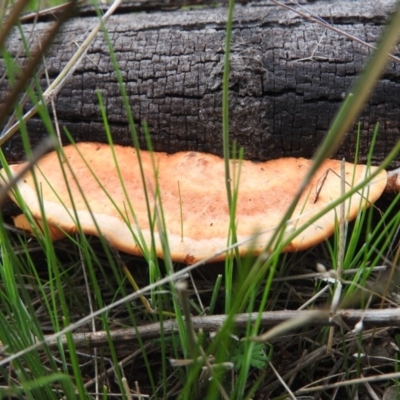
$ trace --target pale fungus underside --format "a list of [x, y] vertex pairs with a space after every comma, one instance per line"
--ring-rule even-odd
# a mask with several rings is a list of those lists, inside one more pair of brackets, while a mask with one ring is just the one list
[[[224, 160], [214, 155], [194, 152], [183, 152], [175, 154], [140, 152], [145, 186], [143, 182], [136, 150], [131, 147], [113, 146], [115, 160], [110, 145], [95, 143], [80, 143], [63, 147], [64, 159], [55, 152], [45, 155], [34, 168], [34, 173], [28, 173], [17, 184], [18, 191], [34, 217], [39, 220], [44, 218], [41, 211], [41, 202], [48, 223], [70, 233], [76, 232], [78, 224], [85, 234], [104, 236], [113, 247], [125, 252], [138, 255], [143, 254], [143, 247], [150, 248], [153, 237], [157, 256], [164, 257], [159, 232], [161, 227], [167, 238], [172, 259], [183, 263], [193, 263], [210, 257], [227, 247], [230, 222], [225, 180]], [[281, 220], [312, 161], [300, 158], [286, 158], [259, 163], [248, 161], [231, 161], [231, 186], [238, 189], [238, 195], [235, 216], [237, 240], [243, 242], [258, 233], [258, 237], [239, 246], [240, 255], [249, 252], [261, 254]], [[340, 161], [326, 160], [306, 188], [285, 230], [285, 238], [341, 195]], [[337, 206], [308, 227], [290, 242], [283, 250], [289, 252], [306, 249], [324, 240], [332, 234], [340, 213]], [[346, 220], [352, 220], [361, 209], [368, 207], [380, 196], [386, 186], [387, 174], [384, 170], [361, 192], [354, 193], [345, 203]], [[364, 180], [376, 168], [345, 163], [345, 190], [347, 191]], [[11, 174], [16, 174], [24, 164], [10, 165]], [[225, 259], [223, 254], [216, 257], [212, 261]], [[7, 180], [4, 168], [1, 172], [3, 179]], [[10, 193], [11, 198], [16, 201], [15, 193]]]

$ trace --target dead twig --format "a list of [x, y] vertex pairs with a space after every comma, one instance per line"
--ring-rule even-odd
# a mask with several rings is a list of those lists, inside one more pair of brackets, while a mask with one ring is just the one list
[[[80, 333], [73, 333], [72, 335], [76, 348], [92, 348], [101, 347], [108, 344], [110, 336], [114, 343], [120, 344], [135, 341], [140, 337], [144, 340], [158, 339], [160, 336], [160, 323], [154, 323], [132, 328], [114, 330], [110, 332], [103, 331]], [[239, 314], [234, 318], [236, 329], [245, 329], [248, 325], [249, 321], [253, 322], [260, 318], [260, 326], [265, 329], [273, 327], [284, 322], [299, 318], [307, 318], [312, 319], [313, 326], [335, 326], [335, 320], [331, 318], [328, 310], [302, 310], [298, 311], [286, 310], [284, 311], [277, 311], [265, 312], [260, 315], [257, 313], [248, 313]], [[366, 310], [362, 310], [349, 309], [336, 311], [336, 316], [340, 318], [348, 325], [352, 328], [362, 317], [364, 327], [373, 326], [400, 326], [400, 314], [398, 309]], [[214, 316], [191, 317], [192, 328], [196, 331], [201, 329], [205, 332], [216, 332], [221, 328], [227, 319], [227, 315], [212, 315]], [[54, 338], [54, 334], [43, 337], [47, 347], [56, 349], [60, 344], [67, 345], [67, 340], [65, 335], [60, 337]], [[178, 325], [175, 319], [163, 321], [162, 331], [167, 335], [178, 331]], [[5, 349], [3, 348], [0, 353], [4, 353]]]

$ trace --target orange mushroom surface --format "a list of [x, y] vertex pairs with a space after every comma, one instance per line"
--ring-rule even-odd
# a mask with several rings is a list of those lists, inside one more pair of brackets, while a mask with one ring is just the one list
[[[173, 260], [190, 264], [208, 258], [227, 247], [230, 221], [225, 182], [224, 160], [214, 155], [195, 152], [181, 152], [175, 154], [140, 152], [145, 185], [142, 180], [137, 151], [131, 147], [113, 146], [115, 159], [110, 145], [95, 143], [80, 143], [64, 147], [62, 157], [54, 151], [41, 158], [32, 172], [26, 174], [17, 184], [18, 191], [34, 217], [40, 220], [44, 218], [41, 213], [41, 202], [48, 223], [70, 233], [76, 232], [78, 223], [84, 233], [105, 237], [116, 249], [141, 256], [144, 245], [149, 248], [154, 237], [157, 256], [164, 257], [159, 232], [160, 225], [164, 227]], [[258, 233], [257, 238], [238, 246], [241, 254], [251, 251], [257, 254], [262, 252], [279, 224], [312, 161], [300, 158], [286, 158], [259, 163], [231, 160], [232, 188], [239, 188], [235, 216], [237, 238], [240, 243]], [[285, 236], [289, 235], [341, 195], [340, 161], [326, 160], [306, 188], [285, 230]], [[306, 249], [322, 241], [332, 234], [340, 211], [336, 208], [326, 213], [287, 244], [283, 251], [294, 251]], [[385, 188], [387, 179], [386, 172], [382, 171], [363, 191], [353, 194], [345, 203], [346, 219], [352, 220], [362, 208], [366, 208], [379, 197]], [[363, 181], [376, 168], [345, 163], [345, 191]], [[10, 165], [11, 174], [16, 174], [24, 165]], [[1, 175], [3, 180], [9, 180], [3, 168]], [[224, 254], [220, 254], [211, 261], [224, 259]], [[10, 193], [11, 198], [16, 201], [16, 193]], [[147, 191], [150, 213], [146, 202]], [[161, 214], [164, 225], [160, 224]]]

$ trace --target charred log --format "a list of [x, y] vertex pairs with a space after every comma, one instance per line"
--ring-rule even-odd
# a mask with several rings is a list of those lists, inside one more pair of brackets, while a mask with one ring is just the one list
[[[268, 2], [236, 5], [230, 59], [230, 139], [244, 148], [246, 159], [262, 160], [286, 156], [311, 156], [328, 129], [331, 121], [356, 77], [362, 70], [371, 52], [367, 47]], [[222, 154], [221, 115], [226, 19], [226, 7], [210, 8], [115, 15], [106, 24], [139, 134], [141, 146], [146, 147], [142, 124], [148, 125], [154, 150], [170, 152], [190, 150]], [[106, 141], [97, 92], [103, 96], [114, 142], [121, 144], [132, 144], [127, 116], [104, 34], [99, 34], [76, 71], [69, 79], [55, 100], [57, 116], [61, 129], [67, 129], [77, 141]], [[379, 134], [373, 157], [375, 163], [381, 161], [400, 137], [400, 64], [391, 61], [360, 118], [360, 160], [366, 161], [375, 125], [380, 123]], [[395, 3], [391, 0], [352, 2], [337, 0], [332, 2], [318, 1], [306, 5], [307, 9], [344, 31], [371, 44], [375, 44]], [[70, 21], [55, 40], [45, 62], [50, 81], [55, 78], [90, 30], [99, 20], [95, 17], [79, 17]], [[31, 38], [30, 47], [35, 48], [49, 28], [49, 21], [34, 25], [26, 24], [21, 27], [26, 36]], [[21, 66], [26, 60], [19, 31], [15, 30], [7, 44], [7, 49]], [[358, 120], [335, 156], [352, 160], [354, 156]], [[10, 160], [20, 160], [24, 155], [18, 133], [4, 146], [3, 151]], [[33, 146], [48, 134], [40, 118], [35, 117], [27, 125]], [[3, 79], [0, 83], [0, 103], [4, 101], [9, 82]], [[44, 89], [49, 85], [43, 74], [38, 80]], [[0, 59], [0, 76], [5, 72], [4, 61]], [[23, 109], [28, 110], [32, 105], [28, 102]]]

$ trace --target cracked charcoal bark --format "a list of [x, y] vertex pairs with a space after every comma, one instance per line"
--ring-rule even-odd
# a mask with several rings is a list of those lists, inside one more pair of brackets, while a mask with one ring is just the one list
[[[344, 96], [367, 61], [370, 49], [271, 4], [254, 3], [236, 6], [232, 39], [230, 93], [230, 138], [245, 148], [245, 158], [259, 160], [288, 156], [311, 156], [323, 137]], [[222, 154], [221, 123], [221, 108], [226, 8], [211, 8], [117, 15], [113, 16], [107, 25], [136, 123], [148, 123], [154, 150], [172, 152], [189, 149]], [[58, 96], [56, 102], [57, 114], [61, 127], [66, 127], [77, 141], [106, 141], [96, 90], [102, 94], [115, 143], [126, 144], [132, 143], [117, 81], [103, 34], [99, 34], [84, 59]], [[375, 124], [381, 123], [373, 158], [374, 163], [381, 161], [399, 138], [400, 64], [391, 61], [359, 120], [361, 124], [360, 161], [366, 161]], [[394, 0], [337, 1], [318, 1], [307, 4], [307, 9], [329, 21], [339, 28], [369, 43], [375, 43], [394, 4]], [[54, 79], [98, 20], [94, 17], [80, 18], [69, 21], [49, 52], [46, 62], [50, 79]], [[357, 128], [356, 124], [335, 156], [353, 160]], [[19, 160], [24, 156], [18, 134], [2, 147], [9, 160]], [[46, 134], [38, 117], [27, 123], [33, 145]], [[16, 29], [6, 45], [14, 58], [23, 45]], [[32, 39], [31, 48], [38, 42], [50, 23], [37, 23]], [[0, 102], [4, 100], [8, 83], [4, 79], [0, 84]], [[21, 27], [28, 36], [33, 25]], [[23, 52], [17, 60], [20, 65], [26, 59]], [[139, 128], [141, 145], [145, 147], [143, 133]], [[4, 73], [4, 62], [0, 58], [0, 74]], [[40, 85], [47, 87], [45, 77], [40, 77]]]

